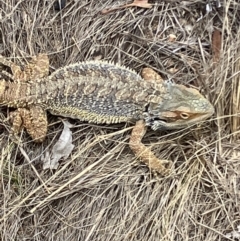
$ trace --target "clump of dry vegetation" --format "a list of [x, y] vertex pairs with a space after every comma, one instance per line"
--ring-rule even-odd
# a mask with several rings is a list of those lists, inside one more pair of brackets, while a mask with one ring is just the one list
[[54, 10], [54, 0], [33, 1], [15, 0], [0, 0], [0, 53], [19, 64], [24, 64], [28, 58], [40, 52], [46, 52], [50, 59], [51, 71], [68, 64], [91, 59], [102, 59], [128, 66], [138, 71], [145, 67], [151, 67], [167, 79], [200, 89], [214, 105], [216, 112], [211, 120], [186, 130], [166, 132], [157, 132], [149, 131], [143, 141], [161, 158], [174, 160], [175, 173], [167, 177], [156, 179], [147, 168], [136, 161], [128, 146], [129, 136], [131, 127], [123, 124], [98, 126], [71, 120], [75, 148], [71, 156], [60, 164], [56, 171], [43, 170], [41, 156], [56, 143], [63, 127], [57, 116], [49, 116], [49, 134], [47, 140], [41, 145], [33, 143], [24, 131], [21, 137], [21, 145], [14, 144], [9, 137], [10, 124], [5, 119], [8, 113], [6, 108], [1, 107], [0, 137], [1, 153], [0, 163], [1, 183], [0, 234], [1, 240], [171, 240], [234, 240], [233, 232], [238, 230], [240, 223], [240, 190], [239, 89], [240, 55], [240, 3], [236, 0], [224, 1], [218, 6], [219, 1], [212, 1], [212, 8], [206, 8], [204, 1], [150, 1], [152, 8], [131, 7], [118, 9], [103, 15], [102, 10], [113, 8], [132, 2], [123, 0], [119, 1], [110, 0], [102, 1], [87, 0], [75, 1], [66, 1], [66, 6], [61, 10]]

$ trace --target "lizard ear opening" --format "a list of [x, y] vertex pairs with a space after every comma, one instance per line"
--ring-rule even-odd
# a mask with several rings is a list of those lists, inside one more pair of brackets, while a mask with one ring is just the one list
[[181, 112], [183, 113], [180, 113], [180, 117], [183, 119], [187, 119], [191, 116], [187, 113], [185, 112]]

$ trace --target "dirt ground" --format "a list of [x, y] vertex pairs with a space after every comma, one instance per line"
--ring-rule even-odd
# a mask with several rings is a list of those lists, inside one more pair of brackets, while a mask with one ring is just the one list
[[[9, 135], [11, 124], [6, 120], [9, 110], [1, 106], [0, 119], [0, 143], [1, 147], [0, 166], [1, 183], [0, 188], [0, 240], [81, 240], [88, 241], [107, 240], [194, 241], [240, 240], [240, 163], [239, 118], [240, 106], [239, 102], [240, 40], [240, 4], [238, 0], [212, 1], [172, 1], [149, 1], [151, 8], [133, 7], [126, 7], [104, 14], [100, 11], [133, 2], [129, 0], [107, 0], [103, 1], [85, 0], [78, 1], [68, 0], [62, 9], [52, 0], [0, 0], [0, 54], [22, 66], [33, 56], [39, 53], [47, 53], [50, 60], [50, 73], [60, 67], [80, 61], [103, 59], [129, 67], [139, 72], [144, 67], [152, 67], [165, 79], [196, 88], [209, 99], [215, 108], [215, 115], [204, 123], [179, 131], [148, 131], [143, 141], [160, 158], [173, 160], [175, 172], [166, 177], [155, 177], [147, 167], [135, 158], [128, 145], [132, 125], [121, 124], [107, 125], [95, 125], [73, 120], [69, 120], [73, 125], [73, 143], [75, 147], [70, 157], [61, 161], [58, 169], [53, 171], [43, 170], [41, 158], [56, 142], [63, 128], [61, 120], [56, 116], [48, 115], [49, 127], [47, 139], [41, 144], [34, 143], [26, 132], [22, 132], [20, 144], [13, 143]], [[2, 65], [0, 70], [7, 70]]]

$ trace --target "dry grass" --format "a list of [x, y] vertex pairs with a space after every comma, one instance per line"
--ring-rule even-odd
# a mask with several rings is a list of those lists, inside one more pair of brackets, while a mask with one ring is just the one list
[[[89, 0], [67, 1], [67, 6], [61, 11], [54, 11], [53, 0], [0, 0], [1, 53], [18, 63], [24, 63], [25, 59], [40, 52], [48, 52], [52, 71], [62, 66], [79, 61], [99, 58], [120, 63], [139, 71], [146, 66], [156, 69], [165, 79], [171, 78], [178, 83], [197, 86], [215, 106], [216, 112], [212, 119], [200, 126], [178, 132], [148, 132], [144, 139], [145, 143], [151, 147], [159, 157], [172, 159], [175, 164], [176, 173], [166, 178], [156, 180], [145, 166], [136, 162], [127, 144], [130, 130], [121, 125], [98, 126], [72, 121], [78, 125], [73, 129], [75, 149], [71, 157], [62, 163], [56, 172], [42, 171], [40, 156], [55, 143], [63, 127], [57, 117], [49, 116], [50, 127], [48, 139], [41, 145], [35, 145], [24, 132], [22, 138], [23, 144], [21, 148], [12, 142], [8, 137], [9, 124], [1, 121], [1, 133], [0, 137], [1, 153], [0, 162], [1, 183], [0, 234], [1, 240], [172, 240], [231, 240], [224, 236], [237, 228], [240, 223], [240, 177], [239, 104], [240, 38], [239, 22], [240, 18], [240, 6], [237, 0], [224, 1], [224, 9], [215, 9], [198, 22], [197, 20], [204, 12], [205, 6], [204, 1], [182, 1], [181, 5], [173, 1], [158, 1], [152, 9], [128, 8], [105, 15], [98, 14], [101, 9], [127, 2], [110, 0], [100, 1]], [[211, 47], [212, 34], [214, 27], [222, 32], [222, 48], [219, 62], [214, 65]], [[175, 42], [169, 42], [169, 33], [178, 37]], [[1, 116], [2, 121], [7, 115], [7, 110], [2, 107]], [[23, 155], [24, 151], [29, 159], [29, 163]]]

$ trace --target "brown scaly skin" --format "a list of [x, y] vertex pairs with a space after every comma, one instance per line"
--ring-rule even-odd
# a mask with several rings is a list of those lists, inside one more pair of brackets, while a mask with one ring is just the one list
[[104, 62], [96, 62], [92, 61], [73, 64], [59, 69], [47, 77], [49, 70], [49, 61], [47, 55], [43, 54], [39, 54], [30, 61], [21, 72], [20, 67], [0, 56], [0, 62], [11, 68], [13, 75], [5, 73], [15, 81], [9, 82], [4, 80], [0, 80], [0, 106], [5, 106], [18, 108], [12, 115], [13, 123], [13, 130], [16, 135], [23, 126], [35, 141], [42, 142], [46, 136], [47, 130], [47, 123], [46, 110], [53, 114], [82, 120], [95, 123], [108, 123], [131, 122], [136, 123], [133, 129], [130, 140], [130, 147], [137, 156], [152, 169], [164, 175], [170, 171], [164, 165], [171, 162], [157, 159], [153, 153], [141, 143], [142, 138], [148, 125], [154, 130], [163, 129], [177, 129], [186, 127], [200, 122], [211, 116], [214, 111], [213, 106], [197, 90], [168, 82], [164, 82], [158, 74], [151, 69], [145, 68], [142, 74], [143, 78], [133, 71], [125, 67]]

